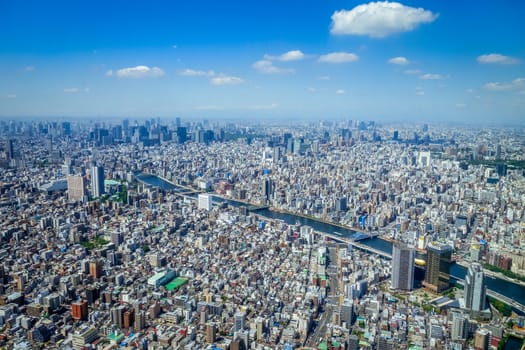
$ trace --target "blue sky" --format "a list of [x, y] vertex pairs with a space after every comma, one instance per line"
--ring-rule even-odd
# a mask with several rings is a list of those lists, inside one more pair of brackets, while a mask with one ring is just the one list
[[400, 120], [429, 121], [478, 121], [525, 122], [525, 1], [457, 1], [427, 0], [395, 2], [367, 2], [331, 0], [270, 1], [48, 1], [2, 0], [0, 7], [0, 117], [42, 116], [106, 117], [254, 118]]

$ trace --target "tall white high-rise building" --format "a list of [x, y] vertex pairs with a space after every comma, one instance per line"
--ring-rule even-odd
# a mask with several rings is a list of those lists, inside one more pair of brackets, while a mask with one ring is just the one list
[[94, 166], [91, 170], [91, 186], [92, 196], [96, 198], [99, 197], [105, 193], [104, 186], [104, 168], [100, 166]]
[[198, 209], [204, 209], [208, 211], [210, 211], [212, 208], [212, 202], [213, 196], [209, 194], [199, 194], [198, 197]]
[[405, 244], [397, 242], [393, 245], [392, 260], [392, 270], [391, 287], [394, 289], [408, 290], [409, 291], [413, 289], [414, 273], [414, 264], [415, 252], [413, 248], [410, 248]]
[[451, 330], [451, 339], [454, 340], [459, 340], [466, 339], [468, 334], [468, 318], [464, 315], [460, 313], [454, 313], [453, 316], [453, 320]]
[[469, 268], [467, 273], [465, 277], [464, 290], [465, 307], [474, 311], [481, 311], [486, 309], [486, 287], [483, 269], [479, 263], [472, 263]]

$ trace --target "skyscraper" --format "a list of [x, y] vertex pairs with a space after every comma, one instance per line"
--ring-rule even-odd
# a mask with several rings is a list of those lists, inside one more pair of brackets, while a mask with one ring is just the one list
[[264, 198], [268, 200], [270, 199], [274, 189], [273, 190], [274, 185], [272, 180], [270, 178], [266, 177], [267, 178], [264, 178], [261, 184], [261, 193]]
[[346, 322], [346, 325], [347, 329], [350, 329], [354, 318], [353, 304], [352, 300], [348, 299], [344, 299], [343, 306], [342, 304], [341, 311], [341, 320], [342, 322]]
[[392, 274], [391, 287], [394, 289], [408, 290], [409, 291], [413, 289], [414, 271], [414, 261], [415, 253], [414, 249], [410, 248], [405, 244], [397, 242], [393, 245], [392, 260]]
[[101, 277], [102, 275], [102, 263], [98, 260], [94, 260], [96, 261], [90, 261], [89, 264], [89, 274], [95, 279], [97, 279]]
[[94, 166], [91, 170], [91, 184], [92, 196], [96, 198], [101, 196], [104, 192], [104, 168], [99, 166]]
[[198, 209], [204, 209], [208, 211], [210, 211], [212, 208], [212, 204], [213, 196], [209, 194], [199, 194], [198, 197]]
[[206, 342], [209, 343], [214, 343], [216, 339], [216, 335], [217, 329], [215, 324], [213, 323], [207, 323], [206, 326]]
[[474, 311], [483, 311], [486, 307], [486, 288], [483, 269], [479, 263], [472, 263], [469, 268], [466, 277], [465, 275], [464, 291], [465, 307]]
[[82, 201], [84, 197], [85, 193], [84, 177], [80, 176], [68, 175], [67, 177], [68, 199], [70, 201]]
[[84, 320], [84, 321], [88, 319], [88, 305], [87, 301], [81, 300], [80, 301], [72, 303], [72, 318], [75, 320]]
[[468, 318], [464, 315], [460, 313], [453, 313], [453, 321], [451, 329], [451, 339], [454, 340], [461, 340], [466, 338], [468, 334]]
[[234, 316], [234, 329], [236, 332], [241, 330], [244, 329], [245, 323], [246, 314], [243, 312], [237, 312]]
[[9, 160], [14, 159], [15, 157], [14, 144], [14, 140], [10, 139], [8, 139], [7, 142], [7, 156]]
[[434, 292], [441, 292], [449, 288], [450, 267], [453, 248], [449, 245], [436, 242], [430, 242], [427, 247], [426, 268], [425, 277], [423, 284], [424, 287]]

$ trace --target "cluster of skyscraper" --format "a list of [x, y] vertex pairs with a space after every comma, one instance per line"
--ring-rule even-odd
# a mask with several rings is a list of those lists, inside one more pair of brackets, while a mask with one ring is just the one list
[[[427, 253], [425, 265], [425, 276], [423, 285], [426, 289], [436, 293], [440, 293], [450, 288], [450, 268], [452, 261], [452, 255], [453, 249], [450, 245], [433, 242], [427, 246]], [[392, 257], [392, 266], [391, 289], [410, 291], [414, 288], [415, 254], [415, 249], [408, 246], [404, 243], [400, 242], [396, 242], [393, 246]], [[483, 312], [487, 307], [487, 300], [485, 279], [483, 269], [480, 263], [472, 263], [469, 268], [464, 281], [464, 308], [476, 312]]]
[[[67, 178], [68, 200], [73, 201], [83, 201], [86, 194], [86, 188], [85, 184], [84, 177], [80, 175], [68, 175]], [[98, 198], [102, 196], [105, 192], [104, 175], [104, 168], [100, 166], [92, 166], [90, 175], [91, 185], [91, 194], [93, 198]]]

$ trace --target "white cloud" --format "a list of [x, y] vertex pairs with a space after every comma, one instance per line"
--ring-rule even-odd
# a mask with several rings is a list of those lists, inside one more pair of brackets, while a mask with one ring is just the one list
[[17, 95], [15, 94], [8, 94], [6, 97], [9, 99], [13, 99], [17, 98]]
[[345, 90], [341, 89], [337, 89], [335, 93], [340, 95], [345, 94]]
[[107, 71], [106, 74], [108, 76], [112, 76], [114, 75], [120, 78], [155, 78], [164, 76], [165, 74], [163, 70], [157, 67], [151, 67], [140, 65], [139, 66], [124, 68], [120, 69], [115, 72], [111, 70]]
[[420, 76], [419, 77], [420, 79], [425, 80], [441, 80], [445, 78], [441, 75], [439, 74], [435, 74], [427, 73]]
[[236, 85], [240, 84], [244, 82], [244, 80], [238, 77], [232, 76], [222, 75], [220, 75], [209, 80], [212, 85], [218, 85], [216, 86], [223, 85]]
[[304, 53], [299, 50], [292, 50], [278, 56], [264, 55], [264, 59], [267, 60], [290, 61], [294, 61], [301, 60], [305, 57]]
[[177, 74], [183, 76], [204, 76], [211, 77], [215, 76], [215, 74], [213, 70], [206, 71], [202, 70], [185, 69], [177, 71]]
[[513, 88], [512, 84], [508, 83], [492, 82], [488, 82], [490, 83], [486, 83], [483, 87], [487, 90], [494, 91], [498, 91], [509, 90]]
[[398, 56], [400, 57], [395, 57], [388, 60], [389, 63], [399, 65], [405, 65], [410, 64], [410, 62], [406, 57]]
[[525, 84], [525, 78], [517, 78], [510, 82], [490, 82], [483, 85], [483, 88], [487, 90], [494, 91], [501, 91], [517, 89], [522, 88]]
[[35, 71], [36, 69], [36, 67], [34, 66], [27, 66], [23, 69], [27, 72]]
[[255, 105], [248, 108], [248, 109], [259, 110], [268, 110], [275, 109], [280, 106], [279, 105], [275, 103], [270, 103], [272, 104], [264, 105]]
[[272, 62], [268, 60], [259, 60], [252, 65], [253, 68], [260, 73], [267, 74], [290, 74], [295, 72], [295, 70], [294, 69], [286, 68], [282, 68], [275, 66], [274, 66]]
[[330, 80], [330, 77], [328, 76], [321, 76], [317, 79], [322, 80]]
[[81, 92], [88, 93], [90, 92], [90, 88], [88, 87], [84, 88], [72, 87], [70, 88], [64, 88], [63, 91], [65, 93], [79, 93]]
[[417, 75], [421, 73], [421, 71], [417, 69], [412, 69], [410, 70], [406, 70], [402, 73], [409, 75]]
[[309, 87], [308, 86], [307, 91], [314, 93], [318, 91], [319, 90], [313, 87]]
[[354, 54], [355, 53], [339, 52], [333, 52], [323, 55], [321, 55], [318, 60], [318, 62], [329, 63], [337, 63], [354, 62], [358, 60], [359, 59], [358, 55]]
[[111, 70], [107, 70], [109, 71], [106, 71], [105, 75], [108, 76], [113, 76], [113, 71]]
[[419, 96], [423, 96], [425, 94], [424, 90], [420, 87], [416, 87], [415, 90], [415, 94]]
[[495, 53], [491, 53], [489, 54], [481, 55], [477, 57], [477, 62], [481, 64], [501, 64], [503, 65], [516, 64], [520, 63], [518, 59], [500, 54]]
[[430, 11], [420, 8], [411, 7], [395, 2], [382, 1], [384, 2], [371, 2], [367, 4], [358, 5], [351, 10], [342, 10], [334, 12], [332, 16], [331, 34], [356, 35], [367, 35], [371, 37], [378, 38], [385, 37], [392, 34], [410, 31], [414, 29], [420, 24], [433, 22], [438, 16]]

